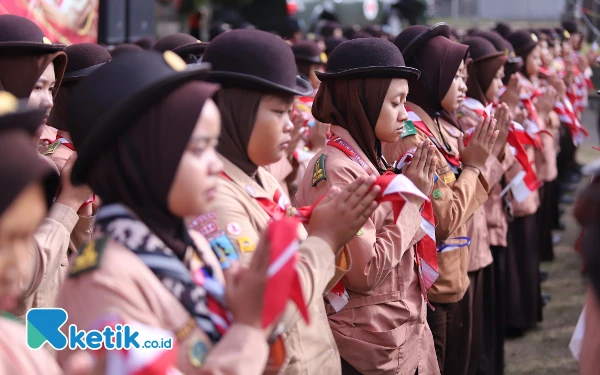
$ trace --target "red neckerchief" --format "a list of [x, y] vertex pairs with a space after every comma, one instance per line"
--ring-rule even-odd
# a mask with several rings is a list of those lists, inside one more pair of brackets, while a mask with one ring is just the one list
[[58, 141], [63, 145], [73, 151], [76, 151], [74, 146], [63, 136], [59, 133], [57, 133], [57, 138], [56, 136], [55, 142]]
[[461, 168], [462, 164], [457, 156], [449, 154], [445, 148], [441, 146], [439, 142], [428, 128], [424, 121], [411, 109], [407, 106], [404, 106], [408, 114], [408, 120], [412, 122], [415, 127], [416, 128], [430, 138], [430, 139], [436, 147], [443, 155], [449, 165], [457, 172], [456, 168]]
[[[424, 202], [421, 213], [422, 219], [421, 227], [426, 234], [416, 245], [415, 261], [417, 266], [423, 298], [433, 310], [433, 306], [428, 302], [427, 292], [439, 276], [435, 235], [435, 222], [431, 200]], [[348, 156], [348, 158], [360, 165], [369, 175], [373, 175], [374, 171], [353, 147], [337, 135], [333, 134], [330, 140], [327, 144], [338, 149]], [[414, 151], [409, 151], [400, 158], [400, 164], [396, 167], [399, 169], [406, 165], [410, 164]], [[406, 201], [395, 200], [391, 202], [394, 207], [394, 219], [397, 220], [399, 214]], [[389, 179], [397, 176], [392, 172], [387, 172], [378, 179], [385, 178]], [[341, 280], [334, 288], [337, 292], [337, 294], [342, 291], [343, 285], [340, 287]], [[385, 195], [382, 199], [378, 199], [378, 201], [385, 201]], [[381, 194], [385, 193], [383, 188]]]

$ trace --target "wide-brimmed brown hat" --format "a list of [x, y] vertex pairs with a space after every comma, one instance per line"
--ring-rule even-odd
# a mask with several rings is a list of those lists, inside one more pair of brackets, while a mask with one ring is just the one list
[[177, 54], [188, 63], [195, 63], [199, 61], [208, 44], [199, 40], [191, 35], [182, 33], [175, 33], [163, 37], [157, 40], [152, 47], [152, 49], [161, 52], [171, 50]]
[[419, 70], [406, 66], [403, 55], [394, 44], [384, 39], [378, 38], [359, 38], [348, 41], [342, 43], [334, 49], [329, 58], [327, 63], [325, 72], [316, 72], [317, 77], [322, 81], [341, 78], [372, 77], [399, 78], [408, 79], [418, 79], [420, 75]]
[[312, 94], [313, 90], [309, 82], [297, 76], [296, 62], [291, 47], [282, 39], [275, 35], [264, 31], [247, 29], [249, 30], [233, 30], [220, 35], [210, 42], [201, 60], [211, 64], [210, 77], [225, 87], [240, 87], [259, 91], [263, 90], [303, 96]]
[[528, 55], [538, 44], [539, 40], [537, 34], [533, 33], [530, 30], [524, 29], [513, 32], [507, 39], [513, 46], [517, 55], [524, 56]]
[[13, 51], [20, 53], [30, 52], [33, 53], [49, 53], [58, 52], [64, 50], [66, 46], [62, 44], [54, 44], [46, 37], [41, 29], [33, 22], [26, 18], [10, 14], [0, 15], [0, 53], [3, 54]]
[[186, 65], [184, 61], [172, 51], [167, 51], [162, 54], [155, 51], [133, 51], [116, 58], [103, 66], [79, 84], [74, 90], [69, 102], [68, 115], [69, 130], [79, 155], [72, 172], [72, 182], [77, 185], [85, 183], [87, 174], [92, 163], [103, 148], [116, 136], [124, 132], [141, 114], [181, 85], [189, 81], [206, 79], [209, 66], [205, 64]]
[[63, 79], [64, 83], [84, 78], [90, 75], [96, 70], [112, 59], [112, 57], [108, 51], [103, 47], [99, 45], [91, 43], [81, 43], [68, 46], [65, 50], [68, 60]]
[[295, 58], [297, 63], [301, 62], [320, 65], [325, 65], [327, 62], [327, 55], [322, 51], [317, 43], [312, 41], [302, 41], [295, 44], [291, 46]]
[[448, 39], [450, 38], [450, 28], [448, 24], [441, 22], [429, 27], [418, 25], [410, 26], [397, 36], [394, 43], [400, 50], [405, 59], [407, 60], [414, 56], [416, 52], [430, 40], [437, 36], [442, 36]]
[[514, 48], [510, 42], [509, 42], [496, 32], [490, 31], [480, 31], [473, 35], [475, 36], [482, 37], [491, 42], [494, 47], [498, 51], [504, 52], [508, 57], [507, 63], [512, 64], [519, 64], [523, 63], [522, 57], [516, 55]]
[[462, 44], [469, 45], [469, 55], [471, 59], [472, 57], [474, 64], [487, 59], [494, 58], [507, 55], [504, 51], [499, 51], [495, 48], [493, 44], [486, 39], [480, 36], [469, 36], [462, 41]]
[[41, 108], [28, 108], [28, 99], [18, 99], [13, 95], [6, 91], [0, 91], [0, 132], [1, 132], [13, 129], [20, 129], [26, 131], [30, 136], [34, 136], [36, 132], [44, 122], [44, 118], [46, 114], [46, 110]]

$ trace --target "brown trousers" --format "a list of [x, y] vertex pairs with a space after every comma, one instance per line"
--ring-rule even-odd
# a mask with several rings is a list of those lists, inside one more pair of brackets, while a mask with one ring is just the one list
[[459, 348], [460, 342], [460, 327], [461, 321], [460, 302], [451, 303], [447, 304], [430, 302], [436, 310], [427, 309], [427, 320], [433, 335], [434, 343], [439, 366], [441, 374], [453, 375], [458, 373], [458, 355], [461, 348]]

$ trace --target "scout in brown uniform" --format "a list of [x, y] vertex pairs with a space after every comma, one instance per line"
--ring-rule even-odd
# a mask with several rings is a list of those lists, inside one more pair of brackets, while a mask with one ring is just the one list
[[[292, 50], [284, 41], [269, 33], [253, 30], [233, 30], [212, 40], [203, 57], [212, 67], [211, 76], [225, 87], [221, 93], [221, 108], [223, 127], [218, 148], [224, 167], [217, 188], [217, 194], [212, 213], [194, 220], [191, 226], [207, 236], [213, 247], [224, 247], [229, 253], [231, 260], [239, 257], [241, 264], [247, 264], [253, 257], [257, 242], [271, 220], [291, 212], [291, 207], [285, 205], [286, 198], [276, 180], [262, 167], [276, 162], [283, 157], [291, 137], [292, 124], [288, 115], [296, 95], [308, 95], [313, 91], [309, 83], [298, 78]], [[308, 235], [303, 229], [299, 235], [301, 242], [297, 267], [303, 294], [308, 307], [309, 324], [302, 320], [295, 306], [290, 305], [282, 320], [285, 331], [282, 335], [286, 351], [283, 367], [278, 373], [293, 374], [339, 374], [341, 370], [339, 354], [328, 324], [322, 296], [329, 284], [333, 286], [352, 263], [346, 252], [338, 251], [359, 229], [375, 207], [374, 200], [377, 188], [367, 193], [374, 179], [367, 182], [366, 177], [331, 197], [316, 207], [307, 227]], [[336, 254], [340, 267], [336, 269]], [[223, 267], [227, 266], [228, 259], [224, 259]]]
[[[69, 124], [73, 140], [79, 151], [72, 178], [74, 183], [88, 183], [103, 199], [96, 226], [96, 238], [72, 261], [69, 278], [62, 287], [58, 305], [70, 312], [65, 329], [72, 323], [84, 330], [92, 327], [107, 314], [119, 314], [124, 321], [136, 321], [172, 331], [179, 343], [178, 368], [186, 374], [260, 374], [266, 364], [268, 349], [265, 332], [261, 328], [262, 301], [269, 253], [259, 246], [255, 260], [244, 274], [235, 274], [224, 291], [222, 273], [216, 258], [203, 238], [186, 230], [183, 217], [203, 214], [214, 195], [215, 181], [221, 166], [214, 150], [220, 129], [219, 111], [211, 99], [219, 86], [197, 81], [206, 74], [202, 66], [186, 70], [185, 62], [169, 50], [163, 55], [147, 51], [128, 53], [101, 67], [74, 90], [69, 109]], [[225, 299], [234, 321], [227, 329], [219, 323], [228, 318], [223, 312]], [[73, 353], [68, 350], [57, 353], [59, 362], [64, 364]]]
[[[75, 154], [75, 148], [72, 142], [67, 122], [67, 107], [71, 93], [77, 84], [82, 80], [111, 59], [110, 54], [101, 46], [89, 43], [70, 45], [64, 50], [68, 57], [68, 61], [60, 91], [58, 93], [47, 122], [59, 130], [56, 139], [44, 154], [52, 159], [61, 172], [69, 159]], [[95, 196], [91, 195], [78, 210], [79, 219], [71, 235], [68, 253], [64, 257], [58, 283], [66, 278], [68, 259], [72, 253], [76, 253], [83, 244], [91, 240], [98, 203]]]
[[[384, 203], [379, 206], [348, 245], [354, 265], [341, 281], [349, 297], [346, 305], [337, 307], [328, 318], [341, 354], [343, 374], [439, 374], [432, 336], [426, 321], [427, 308], [420, 284], [416, 245], [426, 234], [421, 228], [421, 216], [419, 210], [424, 200], [410, 195], [396, 222], [390, 203]], [[394, 142], [401, 133], [407, 116], [404, 105], [409, 89], [409, 80], [413, 83], [419, 76], [418, 70], [405, 67], [402, 55], [392, 43], [383, 39], [365, 38], [342, 43], [331, 55], [325, 73], [317, 73], [322, 82], [313, 107], [313, 114], [320, 121], [332, 124], [332, 139], [309, 164], [309, 172], [303, 178], [297, 197], [299, 205], [311, 205], [333, 186], [345, 186], [361, 176], [379, 176], [387, 167], [381, 155], [381, 142]], [[427, 195], [431, 192], [436, 161], [433, 155], [435, 148], [428, 140], [418, 146], [412, 162], [403, 172]], [[430, 251], [436, 252], [433, 239]]]
[[[487, 223], [487, 214], [486, 207], [492, 200], [488, 200], [484, 206], [479, 207], [467, 222], [467, 236], [472, 240], [469, 249], [470, 261], [468, 267], [470, 283], [467, 293], [461, 302], [461, 310], [463, 318], [461, 326], [461, 349], [459, 371], [464, 374], [475, 374], [479, 368], [482, 345], [484, 317], [495, 310], [495, 301], [491, 299], [489, 309], [484, 303], [484, 298], [494, 295], [494, 283], [485, 283], [485, 276], [492, 268], [493, 257], [491, 251]], [[478, 110], [486, 105], [498, 102], [498, 94], [503, 85], [504, 65], [508, 58], [506, 51], [497, 51], [489, 41], [481, 37], [473, 36], [465, 39], [462, 43], [470, 47], [470, 57], [473, 61], [467, 82], [467, 99], [462, 103], [457, 112], [458, 124], [463, 131], [469, 131], [477, 125], [482, 114]], [[482, 172], [491, 188], [491, 197], [505, 172], [506, 141], [510, 127], [510, 114], [508, 106], [502, 103], [495, 112], [499, 134], [498, 138]], [[503, 215], [501, 208], [499, 215]]]
[[194, 64], [200, 62], [200, 61], [205, 50], [209, 43], [203, 42], [188, 34], [179, 33], [175, 33], [163, 37], [157, 40], [152, 46], [151, 50], [157, 51], [162, 53], [168, 50], [172, 51], [178, 55], [188, 64]]
[[[0, 50], [3, 54], [0, 58], [0, 87], [20, 98], [27, 98], [29, 107], [42, 108], [47, 114], [38, 125], [38, 132], [45, 122], [52, 107], [54, 98], [61, 83], [67, 60], [63, 45], [52, 44], [44, 35], [41, 29], [32, 22], [24, 18], [12, 15], [1, 15], [0, 20]], [[24, 284], [25, 309], [33, 307], [53, 307], [60, 282], [64, 279], [65, 272], [61, 272], [61, 268], [66, 270], [67, 265], [66, 254], [68, 249], [70, 235], [73, 231], [78, 220], [77, 209], [92, 195], [91, 191], [84, 187], [74, 188], [65, 177], [61, 191], [35, 235], [35, 245], [40, 257], [36, 259], [36, 273], [32, 283]], [[15, 310], [15, 315], [22, 315], [26, 310]], [[32, 137], [37, 146], [39, 133]], [[70, 170], [74, 160], [70, 160], [66, 169]], [[48, 158], [44, 157], [50, 164], [54, 164]]]
[[[485, 204], [488, 240], [490, 245], [493, 258], [492, 268], [484, 268], [484, 287], [483, 339], [481, 347], [480, 371], [487, 374], [504, 374], [504, 356], [506, 301], [506, 254], [508, 227], [508, 215], [512, 215], [512, 207], [508, 196], [501, 197], [500, 193], [509, 181], [505, 173], [500, 183], [493, 187], [488, 200]], [[515, 73], [521, 70], [523, 63], [522, 58], [516, 55], [511, 44], [494, 32], [482, 31], [475, 34], [492, 43], [498, 52], [507, 53], [508, 58], [504, 66], [504, 76], [503, 81], [512, 81], [508, 86], [505, 94], [501, 97], [501, 101], [507, 101], [511, 112], [518, 106], [519, 96]], [[503, 165], [506, 171], [511, 170], [516, 163], [515, 157], [509, 150], [505, 150]]]
[[[541, 198], [540, 191], [535, 191], [523, 202], [512, 201], [515, 219], [509, 224], [509, 241], [507, 257], [507, 271], [508, 275], [507, 294], [507, 333], [511, 335], [520, 335], [536, 326], [537, 322], [541, 320], [541, 291], [539, 275], [540, 259], [540, 226], [536, 216], [541, 204]], [[519, 30], [510, 35], [508, 39], [515, 49], [516, 54], [523, 58], [524, 64], [522, 70], [523, 76], [530, 77], [539, 67], [540, 61], [536, 38], [527, 30]], [[530, 160], [537, 160], [536, 151], [532, 148], [527, 148]], [[532, 91], [532, 84], [526, 79], [527, 86], [523, 90]], [[535, 163], [536, 174], [539, 164]], [[545, 124], [537, 124], [541, 129]], [[544, 141], [544, 148], [549, 147]], [[544, 138], [549, 137], [542, 134]]]
[[18, 284], [33, 278], [35, 271], [32, 267], [38, 255], [31, 253], [33, 236], [45, 216], [54, 195], [58, 182], [58, 177], [50, 166], [38, 158], [36, 151], [31, 145], [31, 135], [17, 127], [28, 124], [38, 128], [45, 114], [45, 110], [19, 109], [16, 98], [6, 96], [0, 98], [1, 111], [0, 120], [0, 171], [2, 178], [0, 193], [0, 329], [0, 374], [63, 374], [54, 360], [45, 350], [35, 352], [27, 347], [25, 342], [26, 336], [25, 327], [19, 319], [7, 313], [22, 303], [22, 290]]
[[[438, 258], [440, 276], [427, 295], [436, 311], [428, 310], [428, 320], [434, 339], [441, 373], [456, 374], [460, 320], [459, 303], [469, 287], [468, 269], [469, 261], [465, 223], [488, 198], [489, 185], [481, 171], [485, 166], [496, 138], [495, 123], [491, 118], [476, 129], [468, 146], [463, 147], [463, 135], [458, 135], [458, 150], [448, 143], [449, 133], [440, 124], [453, 117], [466, 90], [462, 74], [469, 47], [448, 40], [450, 28], [445, 24], [438, 24], [430, 28], [422, 26], [411, 26], [404, 30], [396, 39], [395, 43], [405, 57], [408, 66], [420, 69], [421, 79], [411, 85], [406, 106], [411, 120], [408, 127], [395, 144], [383, 144], [383, 155], [389, 160], [394, 160], [426, 139], [430, 139], [439, 151], [436, 155], [440, 161], [436, 173], [438, 177], [432, 195], [434, 212], [437, 218], [436, 237], [439, 249]], [[442, 112], [447, 112], [447, 116], [441, 117]]]

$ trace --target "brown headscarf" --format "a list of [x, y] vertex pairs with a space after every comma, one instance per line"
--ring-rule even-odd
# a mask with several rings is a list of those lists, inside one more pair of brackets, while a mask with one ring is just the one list
[[87, 182], [94, 191], [99, 194], [104, 203], [121, 203], [129, 208], [172, 250], [180, 255], [184, 254], [190, 240], [182, 218], [174, 216], [168, 209], [168, 196], [181, 158], [187, 146], [205, 102], [215, 94], [219, 86], [203, 82], [195, 81], [185, 84], [172, 92], [151, 108], [143, 115], [123, 134], [117, 137], [113, 142], [98, 158], [92, 167]]
[[67, 57], [65, 53], [61, 51], [59, 52], [44, 54], [32, 54], [32, 53], [20, 55], [12, 54], [0, 57], [0, 90], [8, 91], [20, 99], [28, 99], [34, 88], [36, 83], [48, 65], [53, 61], [56, 81], [55, 89], [53, 95], [55, 98], [61, 84], [66, 66], [67, 62]]
[[504, 56], [498, 56], [476, 62], [473, 63], [470, 69], [467, 82], [468, 96], [481, 102], [482, 104], [487, 105], [488, 103], [486, 96], [487, 91], [495, 77], [498, 71], [507, 61], [507, 57], [503, 55]]
[[249, 176], [254, 177], [258, 168], [250, 159], [247, 152], [249, 142], [254, 126], [261, 98], [263, 97], [264, 93], [245, 89], [235, 88], [226, 88], [221, 90], [219, 97], [220, 98], [219, 105], [222, 121], [222, 127], [217, 151], [222, 155], [241, 169]]
[[391, 83], [391, 79], [377, 78], [366, 78], [364, 79], [346, 79], [326, 81], [322, 83], [313, 103], [312, 113], [316, 120], [321, 122], [340, 126], [347, 130], [374, 166], [381, 168], [381, 144], [375, 134], [375, 129], [384, 100]]
[[0, 174], [2, 177], [2, 184], [0, 184], [0, 217], [20, 193], [24, 189], [34, 182], [41, 182], [46, 192], [46, 200], [49, 207], [58, 187], [58, 176], [48, 163], [41, 160], [31, 143], [31, 136], [21, 130], [7, 130], [0, 133], [0, 166]]
[[436, 36], [431, 39], [421, 48], [417, 51], [416, 55], [407, 60], [407, 65], [417, 68], [421, 71], [421, 78], [411, 85], [407, 100], [424, 109], [432, 118], [436, 118], [436, 113], [457, 127], [458, 122], [454, 113], [443, 109], [441, 102], [450, 88], [462, 61], [466, 59], [469, 47], [452, 41], [442, 36]]

